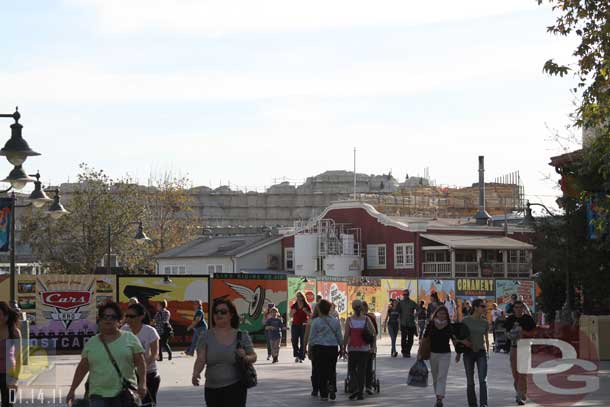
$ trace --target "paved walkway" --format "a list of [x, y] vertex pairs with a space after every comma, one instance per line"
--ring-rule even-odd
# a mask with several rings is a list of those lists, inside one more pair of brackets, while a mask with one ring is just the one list
[[[290, 348], [282, 348], [280, 355], [280, 363], [274, 365], [266, 361], [266, 351], [258, 348], [259, 362], [256, 366], [259, 376], [259, 385], [248, 392], [248, 407], [263, 407], [286, 406], [295, 407], [327, 404], [310, 397], [310, 365], [307, 361], [302, 364], [294, 364]], [[432, 407], [435, 399], [431, 385], [425, 389], [409, 387], [405, 384], [408, 371], [415, 360], [389, 357], [389, 347], [386, 339], [379, 346], [380, 352], [378, 359], [378, 376], [381, 382], [381, 393], [361, 401], [349, 401], [341, 391], [346, 372], [347, 363], [339, 362], [337, 367], [340, 392], [335, 402], [329, 402], [335, 406], [392, 406], [403, 405]], [[193, 358], [178, 355], [171, 362], [165, 361], [160, 364], [162, 380], [158, 403], [160, 407], [171, 406], [190, 407], [203, 406], [203, 388], [196, 388], [190, 385]], [[52, 400], [53, 388], [58, 399], [60, 394], [64, 397], [69, 387], [78, 357], [74, 356], [53, 357], [53, 368], [37, 376], [28, 387], [23, 389], [23, 406], [41, 405], [32, 401], [30, 390], [34, 389], [34, 395], [40, 397], [41, 391], [45, 395], [45, 406], [63, 405]], [[488, 385], [490, 397], [489, 406], [515, 406], [509, 363], [507, 355], [494, 353], [490, 358]], [[465, 383], [463, 364], [457, 365], [452, 361], [448, 380], [446, 406], [466, 406]], [[591, 395], [577, 406], [610, 406], [610, 363], [602, 363], [601, 390]], [[537, 404], [527, 403], [532, 407]]]

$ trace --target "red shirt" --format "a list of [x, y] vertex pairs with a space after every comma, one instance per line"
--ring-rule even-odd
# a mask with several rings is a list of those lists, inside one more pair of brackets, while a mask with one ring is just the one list
[[292, 320], [292, 324], [295, 325], [302, 325], [306, 323], [309, 317], [308, 316], [305, 312], [305, 309], [311, 312], [311, 308], [309, 304], [305, 303], [303, 308], [298, 308], [298, 304], [296, 303], [295, 303], [292, 308], [296, 310], [293, 316]]

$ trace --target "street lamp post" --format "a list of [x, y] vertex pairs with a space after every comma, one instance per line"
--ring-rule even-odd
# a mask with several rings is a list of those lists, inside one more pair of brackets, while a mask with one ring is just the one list
[[[47, 212], [55, 219], [59, 218], [64, 214], [68, 213], [61, 204], [59, 198], [59, 191], [55, 189], [55, 194], [54, 199], [49, 198], [42, 187], [39, 173], [31, 176], [27, 174], [23, 168], [23, 164], [28, 157], [41, 155], [39, 153], [32, 150], [22, 136], [22, 125], [18, 122], [21, 116], [17, 108], [15, 112], [11, 114], [0, 114], [0, 118], [12, 118], [16, 121], [11, 126], [11, 137], [0, 151], [0, 156], [6, 156], [7, 160], [15, 167], [3, 181], [12, 184], [9, 188], [0, 192], [5, 193], [12, 192], [10, 197], [9, 254], [11, 289], [10, 287], [10, 299], [12, 304], [15, 304], [16, 298], [16, 218], [15, 209], [32, 206], [39, 208], [52, 201], [53, 203]], [[16, 205], [16, 196], [14, 190], [19, 190], [25, 187], [29, 182], [33, 182], [35, 186], [34, 190], [27, 199], [31, 202], [24, 205]]]
[[[143, 244], [152, 240], [144, 233], [143, 228], [143, 224], [141, 220], [137, 220], [139, 221], [129, 222], [128, 225], [133, 225], [137, 224], [138, 226], [136, 234], [134, 238], [138, 244]], [[107, 251], [106, 268], [107, 274], [112, 274], [110, 262], [111, 250], [111, 240], [112, 236], [111, 225], [107, 223]]]

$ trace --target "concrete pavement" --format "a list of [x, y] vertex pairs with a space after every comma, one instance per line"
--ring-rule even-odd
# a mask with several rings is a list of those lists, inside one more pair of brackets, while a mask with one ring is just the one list
[[[264, 407], [285, 406], [296, 407], [326, 404], [310, 396], [310, 363], [296, 364], [291, 356], [291, 348], [283, 347], [280, 353], [280, 363], [273, 365], [266, 360], [266, 351], [258, 348], [259, 361], [256, 365], [259, 377], [259, 385], [248, 392], [248, 407]], [[385, 338], [379, 346], [378, 367], [377, 373], [381, 383], [381, 393], [367, 398], [363, 401], [349, 401], [342, 391], [347, 366], [347, 362], [339, 362], [337, 368], [339, 393], [336, 401], [330, 403], [335, 406], [388, 406], [403, 405], [432, 407], [435, 401], [431, 376], [428, 388], [415, 388], [406, 386], [406, 377], [415, 359], [393, 358], [389, 357], [389, 341]], [[53, 367], [32, 378], [28, 386], [22, 386], [22, 406], [44, 405], [49, 406], [61, 405], [70, 384], [78, 356], [53, 357]], [[162, 380], [158, 400], [159, 407], [171, 406], [192, 407], [204, 405], [202, 387], [196, 388], [190, 384], [194, 358], [178, 355], [173, 360], [159, 363]], [[514, 394], [508, 356], [504, 354], [493, 353], [490, 358], [488, 379], [489, 393], [489, 406], [514, 406]], [[457, 366], [453, 361], [449, 373], [445, 406], [466, 406], [465, 376], [462, 362]], [[576, 406], [610, 406], [610, 363], [604, 362], [600, 373], [601, 389]], [[527, 406], [537, 406], [530, 401]], [[82, 385], [78, 392], [83, 392]]]

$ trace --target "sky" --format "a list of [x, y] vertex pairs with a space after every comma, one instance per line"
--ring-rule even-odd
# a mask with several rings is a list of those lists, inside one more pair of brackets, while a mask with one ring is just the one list
[[[47, 185], [75, 180], [82, 162], [118, 178], [127, 174], [144, 183], [152, 176], [167, 172], [191, 178], [193, 185], [229, 185], [259, 190], [283, 179], [296, 182], [328, 170], [353, 170], [353, 148], [357, 149], [357, 172], [372, 174], [391, 173], [399, 180], [423, 173], [426, 166], [437, 184], [467, 186], [477, 181], [477, 156], [485, 155], [487, 179], [520, 170], [528, 200], [554, 206], [558, 177], [548, 164], [549, 157], [579, 146], [554, 141], [553, 132], [567, 136], [575, 99], [569, 91], [575, 78], [553, 78], [541, 72], [547, 58], [569, 63], [575, 40], [553, 37], [545, 29], [555, 20], [550, 8], [538, 6], [535, 0], [412, 1], [314, 0], [303, 2], [284, 0], [244, 0], [222, 1], [196, 0], [69, 0], [61, 1], [7, 2], [1, 9], [0, 113], [12, 113], [18, 104], [24, 137], [41, 156], [28, 159], [24, 166], [30, 173], [39, 170]], [[6, 140], [10, 135], [10, 119], [0, 119]], [[8, 174], [11, 168], [6, 161], [0, 169]]]

